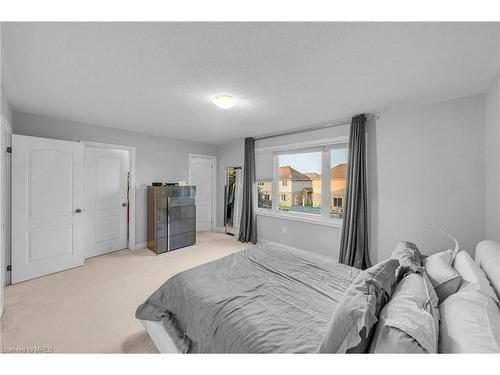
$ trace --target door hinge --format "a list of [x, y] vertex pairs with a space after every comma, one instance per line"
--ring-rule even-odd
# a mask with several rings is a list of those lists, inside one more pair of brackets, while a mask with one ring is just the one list
[[7, 147], [7, 151], [6, 149], [7, 153], [12, 153], [12, 147]]
[[12, 266], [11, 265], [7, 265], [6, 268], [7, 271], [12, 271]]

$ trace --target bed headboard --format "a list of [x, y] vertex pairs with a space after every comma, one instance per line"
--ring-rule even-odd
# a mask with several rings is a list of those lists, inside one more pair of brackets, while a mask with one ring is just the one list
[[493, 286], [498, 296], [500, 297], [500, 246], [497, 242], [490, 240], [482, 240], [476, 247], [475, 261], [486, 274], [490, 282]]

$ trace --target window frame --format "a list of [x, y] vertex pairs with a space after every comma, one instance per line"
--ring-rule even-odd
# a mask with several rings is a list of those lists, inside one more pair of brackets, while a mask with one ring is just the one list
[[[266, 148], [261, 150], [266, 152], [273, 151], [272, 201], [277, 203], [272, 205], [271, 209], [256, 208], [256, 214], [263, 216], [274, 217], [289, 220], [340, 228], [342, 227], [343, 219], [335, 218], [331, 218], [331, 211], [333, 203], [330, 189], [331, 165], [331, 150], [338, 148], [348, 148], [348, 136], [344, 136], [325, 139], [321, 142], [317, 140], [309, 142], [302, 142], [298, 144], [282, 145], [278, 146], [274, 149]], [[286, 155], [319, 151], [322, 153], [321, 176], [322, 177], [321, 202], [320, 214], [315, 214], [302, 212], [284, 211], [279, 210], [280, 195], [279, 188], [280, 184], [279, 175], [279, 155]], [[261, 151], [257, 148], [256, 152]]]

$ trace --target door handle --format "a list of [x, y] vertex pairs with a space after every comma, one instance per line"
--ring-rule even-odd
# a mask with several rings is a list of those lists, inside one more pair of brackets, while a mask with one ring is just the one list
[[83, 211], [81, 209], [77, 208], [75, 211], [75, 213], [80, 213]]
[[123, 204], [122, 202], [122, 207], [127, 207], [128, 205], [127, 201], [126, 203], [125, 201]]

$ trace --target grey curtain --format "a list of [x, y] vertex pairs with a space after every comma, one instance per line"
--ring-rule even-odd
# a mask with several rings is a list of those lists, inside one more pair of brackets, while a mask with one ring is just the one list
[[256, 181], [255, 174], [255, 155], [254, 138], [246, 138], [245, 141], [244, 160], [243, 181], [242, 210], [238, 240], [241, 242], [250, 242], [256, 245], [257, 239], [256, 214], [254, 208], [254, 190]]
[[350, 130], [347, 175], [344, 213], [342, 233], [340, 249], [339, 262], [361, 269], [369, 268], [371, 264], [369, 256], [367, 212], [366, 164], [366, 154], [365, 131], [366, 118], [365, 115], [359, 115], [352, 118]]

